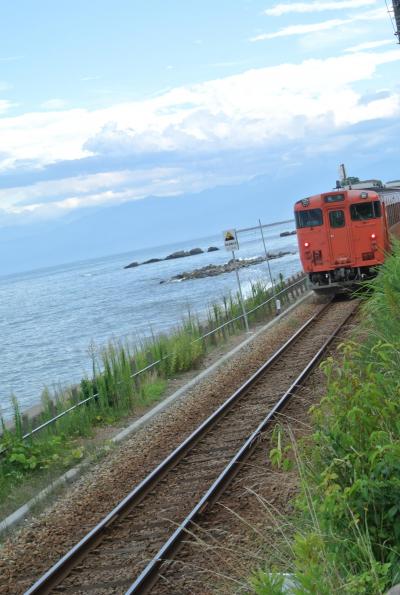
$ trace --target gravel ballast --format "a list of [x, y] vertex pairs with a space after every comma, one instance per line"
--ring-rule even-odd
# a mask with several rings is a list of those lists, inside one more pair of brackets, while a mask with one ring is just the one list
[[[283, 446], [292, 444], [292, 449], [288, 455], [294, 466], [288, 470], [272, 465], [269, 456], [270, 450], [276, 446], [276, 439], [272, 442], [270, 431], [264, 435], [246, 465], [198, 526], [189, 534], [177, 560], [164, 567], [161, 578], [151, 591], [153, 595], [190, 595], [197, 593], [204, 595], [227, 595], [253, 592], [249, 583], [250, 575], [260, 568], [282, 568], [283, 572], [290, 569], [290, 542], [296, 525], [292, 525], [294, 500], [299, 490], [299, 474], [295, 453], [297, 443], [311, 434], [312, 428], [309, 409], [324, 397], [326, 388], [326, 377], [319, 367], [314, 370], [301, 388], [277, 419], [282, 431]], [[355, 324], [354, 319], [333, 343], [326, 355], [334, 355], [336, 346], [354, 332]]]

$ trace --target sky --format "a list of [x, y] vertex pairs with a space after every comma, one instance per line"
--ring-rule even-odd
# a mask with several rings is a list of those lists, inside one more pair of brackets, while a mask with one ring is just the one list
[[[260, 176], [273, 183], [285, 208], [292, 202], [298, 180], [311, 179], [310, 190], [323, 191], [336, 180], [338, 164], [345, 161], [350, 174], [365, 177], [400, 179], [399, 157], [400, 107], [400, 51], [385, 0], [312, 0], [301, 2], [246, 0], [122, 0], [87, 2], [72, 0], [16, 0], [3, 4], [0, 25], [0, 236], [8, 238], [2, 247], [12, 246], [12, 240], [28, 237], [30, 229], [39, 226], [42, 232], [98, 212], [152, 197], [189, 197], [203, 192], [243, 185]], [[112, 242], [103, 248], [105, 254], [114, 250]]]

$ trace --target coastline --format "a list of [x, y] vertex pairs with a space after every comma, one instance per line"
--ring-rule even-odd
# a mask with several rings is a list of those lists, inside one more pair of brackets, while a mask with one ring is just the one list
[[[188, 310], [207, 316], [208, 304], [221, 296], [236, 292], [236, 281], [234, 275], [221, 275], [194, 283], [159, 283], [164, 280], [184, 271], [189, 261], [179, 259], [160, 262], [133, 272], [122, 269], [129, 259], [125, 254], [75, 264], [15, 277], [1, 284], [0, 325], [4, 351], [1, 397], [3, 415], [8, 418], [12, 417], [11, 394], [16, 394], [23, 410], [35, 404], [45, 387], [58, 390], [80, 380], [85, 373], [90, 374], [91, 364], [88, 347], [93, 344], [99, 351], [112, 338], [124, 341], [131, 340], [139, 343], [156, 332], [164, 333], [174, 328]], [[275, 277], [281, 272], [286, 276], [290, 276], [300, 269], [297, 254], [270, 263]], [[195, 269], [207, 263], [218, 265], [227, 261], [227, 253], [223, 250], [190, 257], [190, 263]], [[279, 238], [280, 227], [272, 227], [267, 238], [269, 251], [273, 251], [295, 246], [296, 238]], [[266, 264], [261, 264], [241, 271], [241, 280], [245, 292], [250, 291], [251, 279], [267, 278]], [[262, 245], [251, 234], [248, 239], [244, 238], [238, 256], [247, 259], [262, 254]], [[211, 236], [202, 242], [190, 241], [189, 246], [198, 245], [204, 248], [221, 242], [221, 238]], [[137, 253], [137, 260], [160, 255], [160, 248]], [[176, 248], [185, 248], [185, 244], [179, 243]], [[170, 253], [176, 247], [171, 244]]]
[[[191, 390], [219, 370], [221, 366], [238, 355], [240, 351], [249, 346], [260, 336], [272, 329], [282, 321], [297, 311], [299, 307], [310, 300], [311, 293], [307, 291], [292, 303], [277, 317], [265, 323], [258, 324], [250, 335], [244, 332], [232, 336], [228, 344], [228, 350], [223, 346], [210, 353], [205, 360], [205, 367], [199, 372], [195, 369], [184, 374], [181, 379], [177, 379], [170, 384], [171, 388], [158, 404], [152, 406], [145, 412], [131, 419], [123, 420], [115, 426], [110, 427], [111, 434], [107, 432], [107, 440], [115, 444], [124, 441], [166, 412], [173, 405], [189, 396]], [[53, 493], [79, 479], [85, 471], [91, 467], [90, 461], [85, 461], [70, 469], [46, 486], [31, 499], [0, 522], [0, 534], [12, 529], [27, 517], [33, 508], [36, 510], [50, 500]]]

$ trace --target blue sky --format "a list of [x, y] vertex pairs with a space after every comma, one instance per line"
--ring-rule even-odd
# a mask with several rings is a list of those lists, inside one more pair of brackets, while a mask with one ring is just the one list
[[[337, 177], [337, 165], [344, 160], [353, 175], [399, 178], [400, 53], [384, 0], [320, 0], [300, 2], [274, 2], [255, 0], [147, 0], [45, 1], [17, 0], [3, 4], [0, 26], [0, 227], [17, 228], [83, 216], [92, 210], [155, 196], [188, 195], [217, 187], [242, 184], [257, 176], [269, 176], [295, 184], [296, 176], [311, 175], [315, 163], [330, 164], [332, 181]], [[327, 176], [313, 172], [324, 191]]]

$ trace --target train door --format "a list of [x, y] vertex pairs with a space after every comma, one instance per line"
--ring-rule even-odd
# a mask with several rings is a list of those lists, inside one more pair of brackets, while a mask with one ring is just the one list
[[352, 253], [349, 233], [350, 231], [347, 220], [348, 216], [344, 209], [328, 209], [329, 241], [332, 263], [346, 265], [352, 261]]

